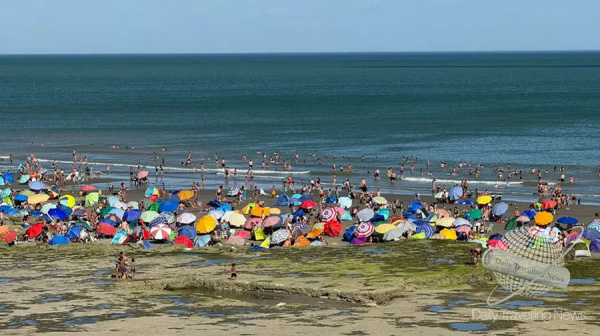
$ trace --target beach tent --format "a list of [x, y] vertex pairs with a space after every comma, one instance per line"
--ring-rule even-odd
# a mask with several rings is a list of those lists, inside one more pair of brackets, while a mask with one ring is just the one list
[[589, 247], [590, 241], [586, 239], [584, 239], [578, 238], [580, 239], [576, 239], [573, 243], [574, 244], [573, 249], [575, 253], [575, 257], [591, 257], [591, 253]]
[[283, 194], [280, 194], [278, 198], [274, 204], [274, 206], [288, 206], [289, 204], [290, 199], [287, 195]]

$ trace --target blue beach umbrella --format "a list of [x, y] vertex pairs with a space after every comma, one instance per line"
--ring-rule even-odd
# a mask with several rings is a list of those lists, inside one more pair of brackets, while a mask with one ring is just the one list
[[492, 208], [492, 214], [499, 216], [503, 214], [508, 210], [508, 205], [505, 203], [503, 202], [495, 204]]
[[178, 235], [181, 236], [185, 236], [191, 239], [192, 241], [196, 237], [197, 233], [196, 229], [192, 226], [188, 225], [184, 225], [184, 226], [179, 227], [178, 231]]
[[537, 213], [535, 210], [530, 209], [530, 210], [525, 211], [521, 213], [522, 216], [526, 216], [530, 218], [531, 219], [533, 219]]
[[194, 240], [194, 247], [203, 247], [207, 245], [211, 240], [211, 235], [199, 235], [201, 236], [196, 236]]
[[62, 221], [66, 220], [67, 216], [65, 212], [62, 210], [58, 208], [53, 208], [48, 211], [48, 215], [50, 218]]
[[461, 198], [463, 194], [463, 189], [460, 187], [455, 187], [451, 189], [449, 193], [449, 198], [452, 200], [456, 200]]
[[568, 225], [574, 225], [580, 222], [579, 221], [577, 218], [571, 217], [562, 217], [557, 220], [558, 223]]
[[42, 212], [38, 210], [35, 210], [30, 212], [30, 216], [37, 217], [39, 217], [43, 215], [43, 213]]
[[9, 205], [4, 205], [0, 206], [0, 213], [7, 213], [12, 207]]
[[135, 221], [139, 219], [141, 215], [141, 211], [136, 209], [132, 209], [125, 212], [123, 216], [123, 220], [127, 222], [131, 222]]
[[61, 235], [56, 235], [50, 240], [48, 244], [51, 245], [65, 245], [69, 244], [69, 241], [65, 236]]
[[30, 176], [28, 175], [24, 175], [19, 179], [19, 183], [21, 184], [24, 184], [28, 182], [30, 178]]
[[143, 242], [143, 248], [147, 250], [152, 250], [153, 248], [152, 244], [149, 241], [145, 240]]
[[70, 240], [79, 238], [83, 229], [81, 226], [75, 226], [71, 228], [70, 228], [66, 235], [66, 237]]
[[459, 205], [477, 205], [477, 203], [469, 199], [465, 200], [463, 200], [458, 202]]
[[28, 185], [31, 190], [35, 190], [36, 191], [46, 189], [48, 189], [48, 186], [45, 184], [39, 181], [33, 181], [28, 184]]
[[432, 237], [434, 233], [432, 226], [428, 224], [424, 225], [418, 225], [416, 229], [416, 233], [424, 233], [426, 238], [428, 238], [428, 239]]
[[4, 180], [8, 183], [12, 183], [16, 180], [14, 180], [14, 175], [11, 173], [4, 173], [3, 176]]
[[158, 216], [156, 217], [150, 221], [149, 226], [152, 227], [159, 224], [165, 224], [167, 223], [167, 219], [163, 216]]
[[351, 241], [354, 237], [354, 232], [357, 226], [355, 225], [348, 227], [344, 233], [343, 238], [343, 240], [347, 241]]
[[177, 210], [179, 205], [180, 200], [179, 197], [175, 196], [171, 196], [163, 201], [159, 206], [158, 210], [160, 211], [158, 212], [173, 212]]
[[18, 195], [14, 197], [15, 202], [16, 201], [23, 202], [28, 200], [28, 196], [24, 195]]
[[423, 208], [423, 204], [419, 201], [414, 201], [410, 203], [408, 207], [410, 209], [414, 212], [416, 212], [418, 210]]

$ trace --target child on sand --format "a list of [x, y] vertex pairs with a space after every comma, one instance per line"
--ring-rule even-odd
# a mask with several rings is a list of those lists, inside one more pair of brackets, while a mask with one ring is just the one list
[[130, 276], [132, 280], [135, 276], [136, 271], [136, 267], [135, 258], [132, 258], [130, 264]]
[[234, 263], [232, 263], [231, 268], [231, 273], [230, 280], [235, 280], [237, 277], [236, 270], [236, 266], [235, 268], [236, 264]]

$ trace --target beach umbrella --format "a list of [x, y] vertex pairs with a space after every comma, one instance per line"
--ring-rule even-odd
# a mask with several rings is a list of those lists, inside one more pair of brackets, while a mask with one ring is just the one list
[[305, 236], [310, 239], [314, 239], [318, 237], [324, 233], [324, 230], [322, 229], [315, 228], [309, 232], [309, 233]]
[[457, 187], [452, 188], [449, 193], [449, 198], [452, 200], [456, 200], [461, 198], [463, 194], [463, 190], [462, 188], [457, 186]]
[[596, 221], [595, 221], [591, 223], [586, 227], [589, 229], [595, 230], [599, 232], [600, 232], [600, 222]]
[[389, 231], [393, 229], [396, 229], [396, 226], [391, 224], [382, 224], [375, 227], [375, 232], [376, 232], [380, 234], [384, 234]]
[[87, 231], [94, 231], [94, 230], [90, 225], [88, 222], [82, 221], [78, 221], [74, 224], [81, 227]]
[[465, 200], [463, 200], [458, 202], [459, 205], [477, 205], [477, 203], [469, 199]]
[[75, 198], [71, 195], [64, 195], [59, 198], [60, 203], [66, 206], [71, 208], [75, 206], [76, 202]]
[[480, 219], [482, 216], [482, 211], [479, 209], [472, 209], [468, 211], [467, 211], [466, 215], [472, 220]]
[[221, 218], [221, 222], [229, 222], [229, 218], [232, 217], [230, 216], [236, 213], [235, 211], [228, 210], [230, 211], [224, 211], [224, 213], [222, 217]]
[[562, 217], [557, 220], [557, 223], [568, 225], [574, 225], [580, 222], [579, 221], [577, 218], [571, 217]]
[[384, 197], [380, 196], [377, 196], [372, 199], [373, 201], [374, 202], [378, 204], [383, 205], [387, 204], [388, 202]]
[[350, 244], [357, 246], [362, 245], [364, 244], [367, 238], [367, 237], [362, 236], [364, 237], [359, 237], [353, 238], [350, 242]]
[[321, 219], [326, 222], [330, 221], [335, 220], [337, 216], [337, 212], [332, 208], [331, 207], [327, 207], [321, 211], [320, 216], [321, 214]]
[[237, 236], [233, 235], [235, 236], [231, 236], [227, 239], [225, 243], [232, 245], [241, 246], [245, 245], [245, 240], [243, 237]]
[[137, 173], [137, 178], [140, 179], [146, 178], [148, 175], [148, 171], [141, 171]]
[[96, 189], [97, 188], [91, 185], [87, 185], [83, 187], [82, 188], [81, 190], [85, 192], [95, 191]]
[[30, 176], [28, 175], [24, 175], [20, 177], [18, 182], [21, 184], [24, 184], [28, 182], [30, 178]]
[[550, 224], [553, 220], [553, 216], [551, 213], [547, 212], [541, 212], [537, 214], [536, 214], [534, 218], [536, 224], [541, 225], [546, 225]]
[[33, 182], [29, 182], [28, 187], [29, 185], [29, 189], [37, 191], [40, 190], [48, 189], [49, 187], [45, 184], [43, 182], [37, 181], [31, 181]]
[[467, 234], [471, 231], [471, 227], [469, 226], [461, 226], [456, 229], [456, 232], [460, 233], [464, 233]]
[[116, 228], [113, 226], [109, 224], [105, 223], [101, 223], [97, 226], [99, 226], [99, 230], [101, 234], [108, 236], [112, 236], [116, 234]]
[[439, 218], [446, 218], [451, 217], [449, 213], [446, 210], [442, 209], [438, 209], [434, 212], [438, 215]]
[[180, 215], [178, 219], [179, 223], [186, 224], [191, 224], [195, 222], [197, 218], [194, 214], [190, 213], [184, 213]]
[[99, 198], [99, 193], [95, 192], [94, 192], [87, 194], [85, 197], [85, 206], [87, 207], [91, 207], [95, 206], [98, 202]]
[[136, 201], [130, 201], [126, 203], [127, 207], [127, 208], [138, 209], [140, 208], [138, 207], [140, 207], [138, 202]]
[[224, 213], [223, 211], [217, 210], [213, 210], [209, 211], [208, 215], [213, 217], [214, 218], [218, 221], [223, 217]]
[[49, 196], [45, 194], [35, 194], [37, 195], [29, 196], [28, 201], [31, 204], [37, 204], [45, 202], [49, 200]]
[[154, 211], [146, 211], [142, 213], [140, 217], [142, 220], [143, 221], [149, 223], [155, 218], [159, 216], [158, 212]]
[[390, 210], [388, 209], [381, 209], [376, 212], [375, 211], [375, 216], [383, 216], [384, 218], [384, 220], [386, 220], [388, 219], [390, 214]]
[[338, 237], [342, 230], [342, 226], [338, 221], [332, 220], [327, 222], [326, 222], [324, 226], [324, 234], [334, 237]]
[[249, 231], [242, 230], [235, 233], [234, 236], [238, 236], [243, 238], [247, 238], [251, 236], [252, 233]]
[[374, 213], [372, 209], [366, 208], [358, 212], [357, 217], [360, 221], [364, 222], [369, 220], [374, 217]]
[[456, 220], [455, 218], [454, 225], [455, 227], [466, 226], [471, 226], [471, 223], [467, 220], [463, 218], [457, 218]]
[[557, 202], [553, 200], [549, 200], [542, 202], [542, 205], [543, 209], [548, 210], [546, 209], [551, 209], [557, 206]]
[[487, 242], [487, 247], [491, 249], [500, 249], [505, 250], [509, 249], [508, 245], [502, 240], [490, 239]]
[[403, 230], [403, 232], [410, 230], [416, 230], [416, 225], [412, 223], [405, 221], [395, 221], [397, 222], [391, 223], [396, 225], [396, 227]]
[[533, 202], [530, 206], [530, 208], [536, 211], [542, 211], [543, 209], [542, 204], [538, 202], [534, 203]]
[[388, 241], [397, 240], [401, 237], [402, 237], [405, 231], [403, 228], [397, 228], [397, 227], [384, 233], [383, 238], [384, 241]]
[[444, 236], [445, 239], [450, 240], [456, 240], [457, 238], [456, 231], [451, 229], [444, 229], [439, 232]]
[[302, 247], [309, 246], [310, 244], [309, 240], [304, 236], [298, 236], [300, 237], [296, 238], [294, 244], [291, 246], [296, 247]]
[[492, 197], [488, 195], [484, 195], [477, 198], [477, 203], [481, 205], [485, 205], [490, 203], [492, 201]]
[[140, 210], [136, 209], [130, 209], [132, 210], [127, 210], [123, 215], [123, 221], [130, 222], [132, 222], [137, 221], [140, 217], [142, 213]]
[[211, 235], [209, 234], [207, 235], [202, 235], [196, 236], [196, 238], [194, 240], [194, 246], [197, 247], [203, 247], [207, 245], [211, 240]]
[[171, 234], [172, 230], [168, 225], [164, 224], [159, 224], [155, 226], [153, 226], [150, 230], [150, 236], [158, 240], [165, 240], [169, 238]]
[[160, 194], [159, 190], [155, 187], [151, 187], [147, 188], [144, 194], [144, 196], [148, 198], [152, 196], [159, 196]]
[[357, 237], [367, 237], [374, 233], [374, 227], [372, 223], [368, 222], [361, 222], [357, 227], [354, 233]]
[[260, 207], [254, 207], [250, 212], [250, 213], [252, 216], [261, 217], [265, 217], [270, 215], [270, 212], [268, 208]]
[[109, 196], [107, 199], [109, 206], [114, 207], [116, 203], [120, 202], [119, 198], [115, 196]]
[[3, 236], [3, 238], [7, 244], [12, 244], [15, 240], [17, 238], [18, 234], [15, 230], [8, 230]]
[[23, 202], [28, 200], [29, 197], [26, 195], [16, 195], [14, 198], [15, 201]]
[[246, 223], [246, 219], [244, 215], [239, 213], [233, 213], [229, 218], [229, 222], [231, 226], [238, 227], [242, 227]]
[[505, 202], [501, 202], [496, 204], [492, 207], [492, 214], [499, 216], [505, 213], [508, 209], [508, 204], [504, 203]]
[[531, 219], [527, 216], [522, 215], [520, 216], [515, 220], [518, 222], [524, 223], [528, 223], [530, 220]]
[[119, 201], [114, 203], [113, 203], [112, 207], [117, 208], [122, 210], [126, 210], [128, 209], [128, 205], [126, 203]]
[[[307, 225], [305, 223], [301, 222], [296, 222], [293, 226], [293, 230], [300, 230], [305, 231], [303, 230], [307, 229]], [[264, 221], [263, 224], [264, 226]]]
[[121, 222], [123, 218], [125, 212], [123, 209], [117, 208], [115, 208], [110, 211], [109, 210], [108, 216], [113, 215], [115, 215], [117, 218], [118, 216], [118, 222]]
[[263, 220], [262, 218], [258, 217], [252, 217], [245, 221], [244, 228], [248, 230], [250, 230], [258, 226], [262, 226]]
[[5, 173], [2, 176], [4, 179], [6, 183], [12, 183], [16, 180], [14, 180], [14, 175], [11, 173], [7, 173], [9, 172]]
[[158, 211], [163, 212], [173, 212], [177, 210], [178, 208], [180, 199], [176, 196], [172, 196], [164, 200], [159, 206]]
[[7, 225], [0, 225], [0, 239], [3, 239], [6, 234], [7, 234], [9, 230], [9, 226]]
[[423, 208], [423, 206], [422, 202], [418, 201], [413, 201], [408, 205], [407, 209], [412, 210], [410, 211], [415, 212], [418, 210]]
[[48, 245], [66, 245], [70, 242], [69, 241], [65, 236], [61, 235], [55, 235], [48, 243]]
[[32, 224], [27, 230], [26, 228], [25, 234], [29, 239], [34, 238], [41, 234], [42, 230], [43, 232], [44, 224], [42, 223]]
[[185, 236], [191, 239], [193, 239], [196, 237], [197, 233], [195, 227], [188, 225], [184, 225], [178, 228], [178, 235], [181, 236]]
[[277, 215], [271, 215], [267, 217], [262, 221], [262, 226], [266, 228], [267, 227], [278, 227], [282, 225], [283, 223], [283, 219], [281, 216]]
[[80, 237], [83, 230], [84, 229], [80, 226], [74, 226], [70, 228], [66, 235], [66, 236], [69, 240], [76, 239]]
[[582, 232], [581, 236], [586, 239], [592, 241], [596, 240], [600, 238], [600, 232], [597, 231], [592, 229], [587, 228]]
[[288, 230], [284, 229], [280, 229], [280, 230], [275, 231], [272, 235], [270, 239], [271, 244], [276, 245], [277, 245], [283, 242], [289, 238], [289, 234]]
[[535, 210], [528, 210], [523, 212], [522, 211], [521, 216], [526, 216], [530, 218], [531, 219], [533, 219], [537, 213]]
[[149, 222], [149, 226], [152, 227], [159, 224], [167, 224], [167, 219], [163, 216], [160, 215], [155, 217]]
[[434, 198], [439, 199], [443, 198], [444, 192], [439, 192], [435, 194], [434, 197]]
[[194, 191], [190, 190], [184, 190], [180, 191], [176, 194], [182, 202], [190, 199], [194, 196]]
[[356, 225], [354, 225], [349, 227], [344, 231], [343, 238], [342, 240], [349, 241], [351, 241], [354, 237], [354, 232], [356, 229]]
[[454, 224], [455, 218], [449, 217], [445, 218], [441, 218], [436, 222], [436, 226], [444, 227], [448, 228], [453, 226]]
[[421, 226], [417, 226], [416, 231], [417, 234], [423, 233], [427, 239], [431, 238], [433, 236], [434, 232], [432, 227], [430, 226], [432, 225], [419, 225]]
[[172, 224], [175, 223], [175, 215], [173, 213], [169, 212], [165, 212], [160, 214], [160, 216], [166, 217], [165, 218], [168, 224]]
[[122, 230], [119, 230], [114, 236], [111, 242], [111, 244], [122, 244], [126, 241], [128, 237], [126, 232]]
[[352, 207], [352, 199], [348, 197], [340, 197], [338, 200], [338, 205], [343, 208], [346, 209], [348, 209]]
[[189, 237], [185, 236], [179, 236], [173, 240], [173, 244], [176, 245], [182, 245], [188, 248], [192, 248], [194, 247], [194, 243]]
[[518, 228], [518, 224], [517, 222], [518, 218], [516, 217], [514, 217], [507, 221], [504, 227], [504, 230], [508, 231], [513, 230]]
[[306, 200], [301, 203], [300, 207], [304, 209], [311, 209], [315, 207], [316, 207], [316, 203], [312, 200]]
[[207, 215], [197, 220], [196, 224], [196, 228], [197, 232], [203, 234], [212, 232], [215, 228], [217, 224], [217, 222], [214, 217]]
[[54, 219], [57, 220], [63, 221], [66, 220], [67, 216], [61, 209], [53, 208], [55, 209], [50, 209], [48, 212], [48, 216], [49, 216]]

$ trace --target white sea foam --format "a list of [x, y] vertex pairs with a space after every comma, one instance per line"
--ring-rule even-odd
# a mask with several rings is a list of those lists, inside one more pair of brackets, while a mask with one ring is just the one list
[[[521, 185], [524, 183], [521, 181], [512, 181], [508, 182], [504, 181], [491, 181], [471, 179], [467, 179], [469, 184], [488, 185], [493, 185], [497, 184], [500, 186], [505, 185], [503, 186], [510, 185]], [[401, 180], [414, 182], [427, 183], [431, 184], [433, 180], [432, 178], [420, 177], [403, 177]], [[436, 183], [457, 184], [461, 184], [463, 180], [436, 178]]]

